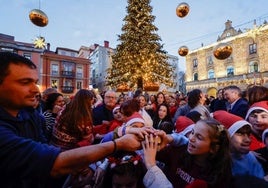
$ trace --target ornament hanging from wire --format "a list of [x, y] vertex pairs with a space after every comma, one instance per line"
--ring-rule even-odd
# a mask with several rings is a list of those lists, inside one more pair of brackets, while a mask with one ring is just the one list
[[178, 51], [178, 53], [180, 56], [184, 56], [188, 55], [189, 50], [187, 46], [181, 46]]
[[225, 43], [222, 43], [218, 44], [218, 45], [214, 47], [213, 53], [216, 58], [220, 60], [223, 60], [227, 58], [231, 55], [232, 51], [232, 47], [229, 44]]
[[[39, 1], [39, 9], [35, 9], [31, 10], [29, 14], [29, 18], [33, 24], [39, 27], [43, 27], [47, 26], [48, 22], [49, 21], [47, 16], [40, 8], [40, 0]], [[34, 39], [34, 47], [37, 48], [44, 49], [46, 46], [45, 38], [43, 37], [39, 34], [39, 36]]]
[[181, 18], [182, 18], [188, 15], [188, 14], [190, 10], [190, 8], [188, 4], [184, 2], [182, 3], [181, 3], [177, 6], [176, 11], [176, 15]]
[[44, 27], [47, 26], [48, 22], [48, 18], [46, 14], [42, 11], [39, 9], [34, 9], [30, 11], [29, 16], [30, 19], [33, 24], [40, 27]]

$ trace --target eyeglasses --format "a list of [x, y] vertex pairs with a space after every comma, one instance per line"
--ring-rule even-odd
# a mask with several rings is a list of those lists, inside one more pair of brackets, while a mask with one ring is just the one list
[[105, 98], [111, 99], [115, 99], [117, 97], [111, 96], [105, 96]]

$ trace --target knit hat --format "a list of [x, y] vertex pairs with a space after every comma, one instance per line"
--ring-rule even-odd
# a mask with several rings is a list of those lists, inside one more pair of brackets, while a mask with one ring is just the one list
[[112, 111], [113, 113], [117, 110], [120, 109], [120, 106], [115, 106]]
[[266, 129], [265, 129], [262, 135], [262, 140], [264, 144], [266, 144], [265, 141], [265, 140], [268, 135], [268, 128]]
[[262, 110], [268, 113], [268, 101], [259, 101], [261, 102], [257, 102], [250, 106], [250, 107], [245, 118], [247, 120], [249, 116], [251, 113], [252, 112], [255, 110]]
[[251, 124], [243, 119], [242, 117], [235, 115], [223, 110], [219, 110], [212, 113], [213, 118], [220, 122], [222, 124], [227, 128], [230, 135], [231, 138], [240, 128], [241, 128], [246, 125], [250, 125], [251, 127]]
[[180, 133], [184, 135], [188, 135], [186, 134], [189, 133], [192, 129], [194, 125], [194, 122], [189, 118], [185, 116], [179, 116], [176, 121], [175, 126], [175, 132]]

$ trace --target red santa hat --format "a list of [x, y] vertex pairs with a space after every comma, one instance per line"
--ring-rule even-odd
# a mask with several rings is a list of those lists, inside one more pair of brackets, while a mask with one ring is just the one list
[[175, 126], [175, 132], [180, 133], [184, 135], [188, 135], [186, 134], [189, 133], [192, 129], [195, 123], [189, 118], [185, 116], [179, 116], [176, 121]]
[[265, 129], [262, 135], [262, 140], [264, 144], [266, 144], [265, 141], [265, 140], [268, 135], [268, 128], [266, 129]]
[[130, 117], [127, 117], [126, 121], [125, 126], [129, 126], [133, 124], [134, 123], [141, 123], [145, 124], [145, 122], [143, 118], [138, 112], [134, 112]]
[[259, 101], [261, 102], [257, 102], [250, 106], [250, 107], [245, 118], [247, 120], [249, 116], [251, 113], [252, 112], [255, 110], [262, 110], [268, 113], [268, 101]]
[[212, 113], [213, 118], [220, 122], [222, 124], [227, 128], [230, 135], [231, 138], [240, 128], [241, 128], [246, 125], [252, 126], [251, 125], [251, 124], [243, 119], [242, 117], [235, 115], [223, 110], [219, 110]]

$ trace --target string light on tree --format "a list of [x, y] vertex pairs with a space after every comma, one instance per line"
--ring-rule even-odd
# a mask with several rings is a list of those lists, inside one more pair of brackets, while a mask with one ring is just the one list
[[171, 75], [173, 74], [173, 70], [167, 60], [168, 58], [165, 51], [162, 49], [163, 47], [160, 43], [161, 39], [156, 33], [158, 29], [153, 23], [155, 16], [152, 15], [152, 8], [150, 5], [150, 0], [128, 0], [127, 13], [124, 19], [125, 23], [122, 28], [122, 32], [118, 40], [122, 42], [116, 46], [115, 54], [112, 57], [112, 63], [111, 68], [108, 69], [107, 83], [106, 85], [112, 88], [121, 88], [126, 85], [131, 89], [134, 87], [144, 89], [144, 86], [162, 83], [168, 85], [172, 85]]

